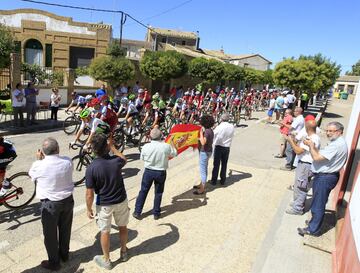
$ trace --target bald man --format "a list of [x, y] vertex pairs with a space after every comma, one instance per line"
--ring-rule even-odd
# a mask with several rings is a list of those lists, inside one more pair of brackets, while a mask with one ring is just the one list
[[317, 124], [314, 119], [310, 119], [305, 122], [305, 130], [303, 130], [296, 135], [296, 137], [288, 136], [287, 137], [288, 142], [291, 146], [296, 155], [295, 163], [297, 161], [297, 166], [295, 175], [294, 188], [294, 199], [289, 209], [286, 210], [286, 213], [294, 215], [302, 215], [304, 212], [304, 207], [307, 193], [309, 189], [310, 180], [312, 176], [311, 167], [313, 160], [311, 156], [309, 147], [302, 142], [306, 139], [309, 139], [314, 143], [316, 148], [319, 149], [320, 147], [320, 137], [316, 134]]

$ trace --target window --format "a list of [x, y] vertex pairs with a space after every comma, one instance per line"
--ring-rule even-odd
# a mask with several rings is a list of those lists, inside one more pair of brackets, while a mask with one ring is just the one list
[[70, 68], [74, 68], [74, 69], [78, 67], [89, 66], [91, 62], [94, 57], [95, 53], [95, 49], [93, 48], [74, 47], [70, 46]]
[[183, 40], [182, 43], [182, 45], [186, 45], [186, 41]]
[[161, 43], [166, 43], [166, 39], [167, 41], [166, 37], [163, 37], [161, 41], [163, 42]]
[[52, 44], [46, 44], [45, 47], [45, 67], [52, 67]]

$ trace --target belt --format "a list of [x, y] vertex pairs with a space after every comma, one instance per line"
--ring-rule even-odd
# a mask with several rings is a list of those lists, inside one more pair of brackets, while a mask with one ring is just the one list
[[316, 173], [314, 174], [320, 176], [335, 175], [339, 175], [339, 172], [333, 172], [331, 173]]
[[310, 164], [311, 165], [313, 163], [307, 162], [306, 162], [299, 160], [300, 163], [306, 164]]
[[145, 168], [146, 170], [160, 172], [166, 172], [166, 170], [158, 170], [147, 168]]
[[49, 201], [56, 202], [63, 201], [68, 199], [72, 199], [73, 197], [72, 193], [71, 195], [61, 200], [53, 201], [47, 198], [43, 199], [40, 199], [40, 202], [44, 202]]

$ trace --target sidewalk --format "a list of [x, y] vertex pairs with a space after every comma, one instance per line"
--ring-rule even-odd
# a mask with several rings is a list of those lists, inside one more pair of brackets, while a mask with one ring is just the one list
[[[13, 127], [13, 122], [8, 120], [0, 122], [0, 135], [3, 136], [10, 135], [14, 135], [28, 133], [36, 133], [42, 131], [63, 128], [63, 122], [68, 116], [63, 109], [59, 109], [58, 114], [58, 122], [50, 120], [50, 109], [47, 114], [47, 115], [42, 112], [36, 116], [40, 118], [35, 121], [39, 124], [29, 126], [21, 127]], [[24, 114], [24, 122], [26, 125], [26, 114]]]
[[[199, 175], [196, 157], [169, 170], [162, 206], [162, 218], [155, 222], [150, 212], [153, 199], [153, 192], [150, 193], [144, 209], [146, 218], [140, 221], [131, 217], [129, 225], [129, 246], [130, 261], [118, 265], [119, 254], [117, 230], [113, 229], [111, 239], [111, 257], [115, 266], [112, 272], [249, 272], [278, 208], [284, 195], [284, 190], [292, 176], [291, 173], [270, 169], [266, 170], [240, 166], [229, 163], [229, 168], [233, 170], [224, 187], [216, 186], [208, 186], [207, 196], [199, 197], [192, 194], [192, 187], [198, 179]], [[95, 223], [87, 219], [85, 210], [74, 218], [70, 261], [63, 266], [62, 272], [101, 272], [92, 261], [93, 256], [101, 253], [99, 245], [99, 235]], [[3, 272], [44, 272], [38, 265], [46, 256], [42, 237], [38, 237], [0, 256], [2, 263]], [[138, 188], [128, 191], [129, 204], [132, 213]]]

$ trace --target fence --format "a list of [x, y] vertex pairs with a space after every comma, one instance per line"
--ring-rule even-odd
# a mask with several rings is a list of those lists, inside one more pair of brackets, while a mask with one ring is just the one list
[[0, 69], [0, 91], [3, 90], [7, 89], [9, 84], [11, 83], [10, 73], [10, 69], [8, 68], [2, 68], [4, 69]]
[[53, 71], [51, 67], [45, 67], [39, 66], [39, 69], [35, 72], [36, 76], [35, 77], [30, 74], [32, 73], [21, 71], [21, 75], [22, 83], [24, 86], [28, 84], [29, 82], [33, 82], [37, 85], [43, 85], [47, 86], [51, 85], [51, 80], [53, 73]]

